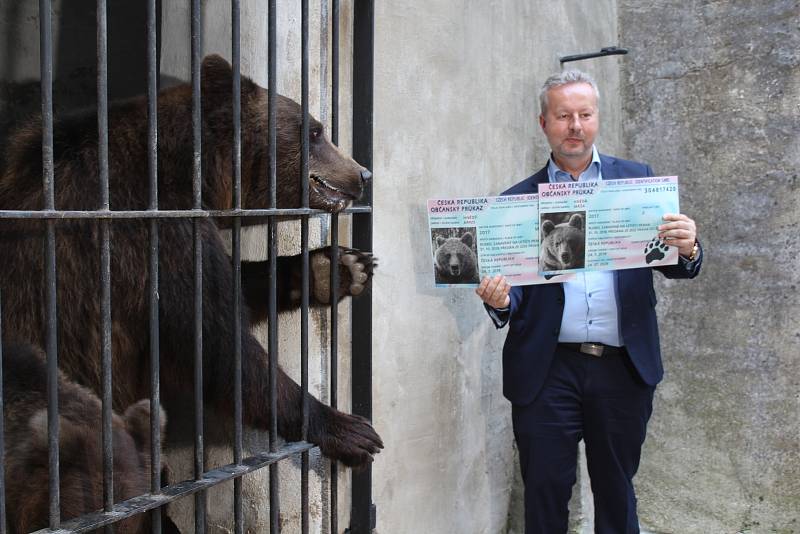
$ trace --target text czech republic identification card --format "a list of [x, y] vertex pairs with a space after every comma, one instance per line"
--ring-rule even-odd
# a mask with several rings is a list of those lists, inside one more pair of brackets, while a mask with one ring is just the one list
[[528, 285], [563, 281], [566, 277], [560, 276], [551, 279], [541, 276], [537, 265], [539, 260], [538, 246], [539, 224], [537, 194], [489, 197], [432, 199], [428, 201], [427, 208], [434, 269], [434, 282], [436, 287], [477, 287], [482, 277], [503, 274], [510, 285]]
[[544, 276], [585, 271], [613, 270], [677, 264], [679, 250], [658, 239], [658, 226], [663, 223], [663, 214], [679, 212], [678, 177], [670, 176], [593, 181], [539, 184], [539, 272]]

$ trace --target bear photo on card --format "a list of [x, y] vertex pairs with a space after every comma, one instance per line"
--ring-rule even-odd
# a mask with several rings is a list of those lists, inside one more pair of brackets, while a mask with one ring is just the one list
[[540, 223], [539, 268], [540, 272], [580, 269], [585, 268], [585, 231], [586, 211], [570, 211], [566, 212], [540, 213]]
[[435, 281], [436, 285], [474, 285], [479, 283], [478, 255], [476, 241], [476, 227], [454, 227], [450, 228], [437, 228], [431, 229]]

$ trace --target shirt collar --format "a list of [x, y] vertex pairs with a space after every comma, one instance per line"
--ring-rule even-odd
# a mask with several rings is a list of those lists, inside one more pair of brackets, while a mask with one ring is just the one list
[[[597, 181], [602, 180], [602, 173], [601, 162], [597, 148], [593, 144], [592, 151], [592, 158], [589, 166], [578, 176], [578, 181]], [[549, 183], [564, 182], [569, 182], [574, 181], [569, 173], [560, 169], [555, 163], [551, 154], [547, 167], [548, 179]]]

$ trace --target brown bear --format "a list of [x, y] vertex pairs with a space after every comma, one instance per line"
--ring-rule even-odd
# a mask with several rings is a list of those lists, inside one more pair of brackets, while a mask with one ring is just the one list
[[466, 231], [459, 237], [446, 237], [439, 235], [434, 238], [435, 248], [434, 252], [435, 284], [475, 284], [479, 283], [478, 262], [477, 255], [473, 249], [474, 239], [472, 232]]
[[[585, 237], [584, 226], [584, 211], [579, 213], [553, 214], [542, 215], [539, 267], [543, 271], [551, 271], [584, 268]], [[568, 216], [567, 221], [556, 224], [549, 218], [558, 215]]]
[[[47, 407], [47, 374], [44, 354], [33, 346], [8, 344], [3, 346], [3, 377], [5, 441], [5, 485], [7, 496], [8, 525], [11, 533], [31, 532], [47, 526], [49, 509]], [[103, 465], [100, 400], [87, 389], [72, 382], [61, 372], [58, 385], [59, 426], [60, 513], [63, 521], [103, 508]], [[114, 492], [115, 502], [148, 493], [150, 476], [150, 400], [142, 400], [131, 405], [122, 416], [112, 415]], [[151, 532], [150, 518], [146, 515], [138, 515], [115, 523], [115, 533], [130, 534]], [[162, 411], [160, 420], [163, 425], [166, 419]]]
[[[101, 373], [100, 244], [101, 222], [69, 218], [56, 222], [58, 338], [59, 367], [72, 379], [99, 393]], [[149, 222], [132, 219], [111, 222], [112, 343], [115, 409], [122, 410], [149, 394]], [[193, 220], [165, 218], [159, 222], [159, 312], [162, 400], [169, 414], [193, 395], [193, 287], [194, 279]], [[203, 390], [207, 407], [230, 418], [233, 412], [234, 356], [234, 274], [219, 229], [231, 224], [230, 218], [200, 218], [196, 222], [202, 246], [203, 317], [202, 322]], [[9, 337], [43, 345], [46, 337], [45, 223], [37, 220], [7, 219], [0, 221], [0, 284], [3, 332]], [[230, 65], [219, 56], [209, 56], [202, 63], [202, 205], [207, 210], [232, 209], [233, 168], [232, 73]], [[149, 204], [147, 104], [143, 97], [109, 105], [110, 210], [145, 210]], [[58, 119], [54, 128], [55, 207], [61, 210], [96, 210], [101, 207], [96, 112], [92, 110]], [[183, 84], [158, 92], [158, 205], [161, 210], [191, 209], [193, 202], [192, 182], [193, 152], [190, 84]], [[242, 263], [242, 322], [243, 414], [245, 424], [265, 430], [269, 428], [268, 355], [250, 332], [250, 324], [267, 319], [268, 262]], [[310, 207], [336, 212], [358, 197], [371, 173], [335, 148], [323, 134], [323, 125], [311, 117], [309, 135]], [[246, 208], [268, 208], [267, 91], [243, 76], [241, 86], [242, 205]], [[42, 133], [39, 121], [32, 121], [15, 132], [7, 142], [6, 165], [0, 181], [0, 210], [42, 210], [45, 206], [42, 190]], [[319, 446], [323, 454], [351, 466], [366, 464], [383, 445], [367, 419], [337, 411], [309, 396], [310, 414], [307, 440]], [[289, 98], [277, 96], [277, 205], [281, 208], [300, 207], [301, 190], [300, 153], [302, 108]], [[301, 439], [301, 388], [279, 368], [276, 376], [278, 432], [289, 441]], [[370, 283], [373, 267], [371, 255], [343, 247], [339, 252], [341, 271], [340, 296], [361, 293]], [[301, 256], [278, 257], [277, 283], [279, 312], [299, 306]], [[313, 268], [310, 284], [312, 305], [329, 304], [327, 284], [331, 253], [329, 247], [309, 251]], [[168, 433], [167, 441], [182, 438]]]

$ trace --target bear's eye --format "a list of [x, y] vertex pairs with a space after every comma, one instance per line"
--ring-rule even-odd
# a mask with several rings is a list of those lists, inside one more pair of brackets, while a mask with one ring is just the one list
[[315, 127], [310, 129], [309, 136], [312, 141], [313, 141], [317, 140], [321, 138], [323, 133], [323, 129], [320, 127]]

